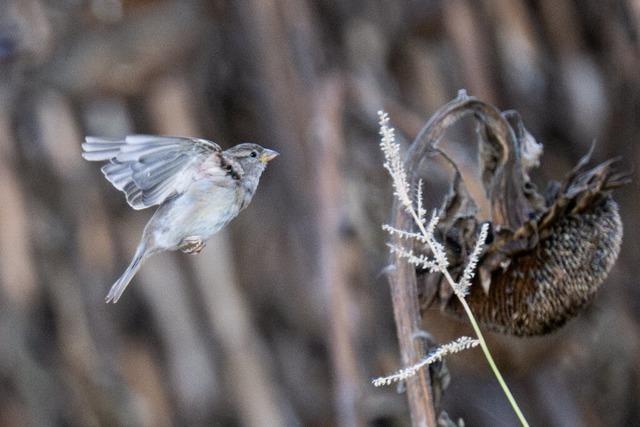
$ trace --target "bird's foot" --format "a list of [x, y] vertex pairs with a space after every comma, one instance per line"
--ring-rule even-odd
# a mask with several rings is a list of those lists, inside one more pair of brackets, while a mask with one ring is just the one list
[[199, 254], [203, 250], [206, 245], [205, 241], [203, 241], [200, 237], [196, 236], [191, 236], [182, 240], [182, 241], [178, 247], [178, 249], [185, 253], [190, 254], [194, 254], [192, 255]]

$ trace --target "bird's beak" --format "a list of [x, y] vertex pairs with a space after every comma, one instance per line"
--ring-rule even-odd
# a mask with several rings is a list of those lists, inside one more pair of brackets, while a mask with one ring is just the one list
[[264, 149], [264, 150], [261, 155], [259, 160], [263, 163], [265, 164], [279, 155], [280, 154], [276, 151], [268, 149]]

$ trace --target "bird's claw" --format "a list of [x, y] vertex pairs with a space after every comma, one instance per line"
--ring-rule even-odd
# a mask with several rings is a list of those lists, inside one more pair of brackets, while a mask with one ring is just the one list
[[196, 236], [191, 236], [193, 237], [188, 237], [184, 239], [180, 244], [178, 249], [185, 253], [194, 255], [199, 253], [203, 250], [206, 244], [201, 238]]

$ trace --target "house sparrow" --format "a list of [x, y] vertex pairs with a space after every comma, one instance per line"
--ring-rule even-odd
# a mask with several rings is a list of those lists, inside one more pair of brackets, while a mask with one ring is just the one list
[[248, 206], [257, 188], [260, 177], [269, 161], [277, 156], [278, 152], [250, 143], [242, 143], [224, 151], [214, 142], [198, 138], [134, 135], [121, 139], [115, 139], [87, 136], [82, 146], [84, 159], [91, 161], [109, 161], [101, 169], [106, 178], [118, 189], [125, 193], [128, 204], [137, 211], [156, 205], [160, 206], [146, 225], [132, 261], [120, 278], [113, 285], [106, 298], [106, 302], [117, 302], [145, 259], [159, 252], [178, 249], [188, 254], [197, 254], [204, 248], [206, 240], [221, 229]]

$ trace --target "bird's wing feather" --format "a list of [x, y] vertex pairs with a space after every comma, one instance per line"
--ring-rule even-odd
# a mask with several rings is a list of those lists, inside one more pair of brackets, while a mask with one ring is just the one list
[[153, 136], [147, 135], [132, 135], [122, 139], [114, 139], [94, 137], [87, 137], [82, 145], [84, 159], [91, 161], [109, 161], [101, 168], [105, 176], [117, 189], [126, 193], [127, 202], [135, 209], [141, 209], [160, 204], [172, 197], [185, 191], [195, 177], [196, 169], [190, 166], [200, 163], [213, 154], [222, 152], [221, 148], [213, 142], [207, 140], [194, 138]]

